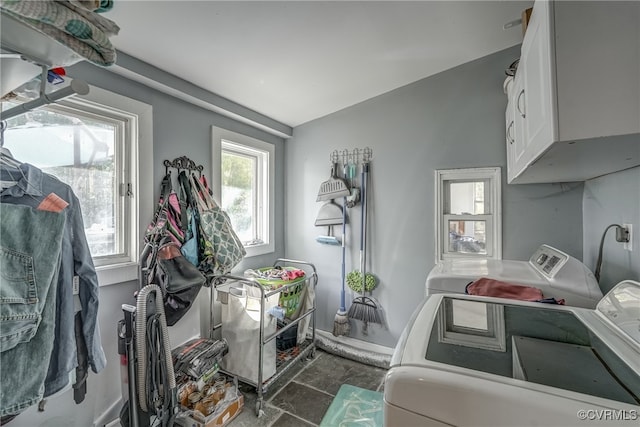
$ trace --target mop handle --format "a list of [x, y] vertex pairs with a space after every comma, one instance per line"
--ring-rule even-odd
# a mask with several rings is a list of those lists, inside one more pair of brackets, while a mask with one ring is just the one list
[[[342, 286], [340, 298], [340, 310], [345, 313], [346, 309], [345, 296], [345, 285], [346, 277], [345, 264], [346, 250], [345, 246], [346, 226], [346, 214], [347, 198], [346, 195], [343, 199], [343, 204], [342, 211], [343, 215], [342, 222], [342, 240], [341, 244], [342, 248]], [[345, 161], [343, 171], [346, 179], [347, 170], [347, 166]]]
[[369, 165], [367, 161], [363, 165], [361, 178], [362, 180], [362, 204], [361, 227], [361, 262], [362, 284], [362, 295], [366, 297], [366, 235], [367, 213], [367, 181]]
[[347, 199], [345, 195], [343, 203], [343, 213], [342, 236], [342, 243], [341, 241], [342, 249], [342, 286], [340, 298], [340, 309], [342, 312], [346, 311], [345, 294], [345, 281], [346, 279], [345, 262], [346, 251], [345, 246], [346, 224], [346, 203]]

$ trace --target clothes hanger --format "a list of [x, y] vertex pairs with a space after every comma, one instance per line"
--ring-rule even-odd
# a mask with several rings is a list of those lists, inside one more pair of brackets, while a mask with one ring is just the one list
[[4, 133], [7, 127], [5, 120], [0, 123], [0, 164], [10, 167], [17, 168], [21, 165], [21, 162], [17, 161], [13, 156], [11, 152], [8, 148], [4, 147]]
[[0, 187], [3, 189], [13, 186], [18, 182], [13, 175], [17, 170], [28, 185], [29, 181], [24, 172], [20, 167], [22, 163], [14, 158], [10, 150], [4, 146], [4, 133], [7, 127], [6, 121], [0, 121], [0, 169], [1, 169], [10, 176], [10, 181], [0, 181]]

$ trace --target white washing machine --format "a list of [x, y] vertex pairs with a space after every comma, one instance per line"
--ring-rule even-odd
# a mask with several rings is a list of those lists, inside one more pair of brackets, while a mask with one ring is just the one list
[[536, 287], [541, 289], [545, 298], [564, 299], [566, 305], [589, 308], [594, 308], [602, 297], [602, 293], [592, 272], [580, 261], [557, 249], [543, 244], [534, 253], [528, 261], [474, 259], [453, 259], [439, 262], [429, 273], [426, 283], [426, 295], [441, 293], [465, 293], [466, 285], [480, 278], [485, 277], [510, 283]]
[[384, 386], [384, 426], [505, 426], [640, 425], [640, 282], [624, 281], [612, 289], [598, 304], [595, 310], [585, 308], [446, 293], [431, 295], [413, 315], [395, 350]]

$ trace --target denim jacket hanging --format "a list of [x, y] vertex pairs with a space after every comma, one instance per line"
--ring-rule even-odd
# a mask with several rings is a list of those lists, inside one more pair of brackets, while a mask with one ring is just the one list
[[0, 208], [2, 219], [0, 223], [0, 314], [1, 318], [0, 337], [0, 377], [2, 386], [0, 390], [0, 415], [5, 415], [17, 413], [38, 402], [44, 395], [44, 382], [54, 342], [55, 320], [55, 305], [65, 214], [36, 210], [26, 206], [2, 204]]
[[[77, 350], [84, 353], [93, 372], [98, 373], [106, 366], [106, 358], [102, 347], [98, 322], [98, 280], [86, 239], [79, 201], [69, 186], [52, 176], [31, 165], [24, 163], [17, 169], [3, 167], [0, 171], [1, 181], [17, 181], [14, 186], [4, 189], [0, 195], [2, 204], [13, 204], [37, 207], [45, 197], [53, 192], [69, 204], [65, 211], [65, 224], [62, 239], [61, 257], [57, 285], [56, 308], [56, 336], [46, 379], [44, 397], [48, 396], [64, 388], [69, 383], [69, 374], [78, 364]], [[82, 330], [86, 347], [77, 346], [74, 331], [74, 304], [73, 287], [74, 275], [79, 282], [79, 295], [81, 310]]]

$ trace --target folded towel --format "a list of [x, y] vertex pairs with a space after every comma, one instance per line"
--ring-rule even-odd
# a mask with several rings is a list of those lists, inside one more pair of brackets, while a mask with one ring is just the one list
[[68, 1], [76, 6], [81, 7], [85, 9], [90, 11], [94, 11], [100, 7], [100, 0], [70, 0]]
[[[81, 56], [98, 65], [107, 66], [115, 63], [116, 55], [115, 49], [109, 41], [109, 37], [115, 35], [119, 32], [119, 27], [112, 21], [73, 2], [66, 1], [54, 2], [50, 1], [6, 0], [0, 0], [0, 10], [27, 25], [51, 37], [57, 41], [67, 46]], [[57, 65], [69, 65], [67, 64], [53, 64]]]
[[68, 1], [76, 6], [81, 7], [87, 10], [98, 13], [103, 13], [112, 9], [113, 7], [113, 0], [70, 0]]
[[100, 3], [100, 7], [95, 10], [95, 12], [99, 13], [103, 13], [108, 11], [112, 9], [113, 7], [113, 0], [101, 0]]
[[529, 301], [538, 301], [543, 299], [543, 293], [539, 288], [510, 283], [488, 278], [481, 278], [468, 284], [464, 292], [470, 295], [495, 297]]
[[108, 37], [116, 35], [119, 31], [119, 27], [112, 21], [88, 9], [76, 5], [70, 1], [63, 1], [59, 3], [72, 11], [80, 15], [89, 23], [95, 26]]

